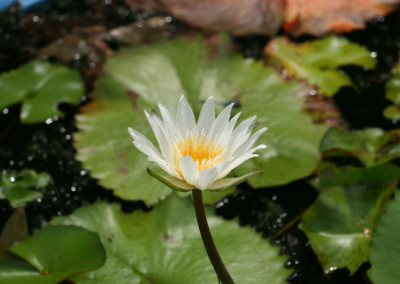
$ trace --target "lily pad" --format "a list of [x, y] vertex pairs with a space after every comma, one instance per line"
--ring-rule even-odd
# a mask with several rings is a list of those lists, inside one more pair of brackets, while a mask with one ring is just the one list
[[374, 237], [372, 241], [372, 251], [370, 256], [371, 268], [368, 275], [375, 284], [397, 284], [400, 278], [400, 273], [398, 257], [398, 253], [400, 250], [400, 241], [399, 243], [400, 235], [400, 196], [397, 192], [394, 202], [389, 202], [386, 208], [386, 213], [380, 218], [379, 223], [376, 229]]
[[367, 167], [387, 163], [400, 157], [400, 130], [394, 130], [385, 132], [380, 129], [367, 129], [358, 131], [348, 132], [335, 128], [330, 128], [321, 142], [320, 149], [324, 156], [330, 157], [333, 156], [352, 156], [356, 158]]
[[308, 84], [318, 88], [320, 94], [331, 96], [337, 92], [341, 87], [348, 86], [353, 86], [351, 79], [342, 71], [337, 68], [348, 65], [355, 65], [367, 68], [373, 68], [377, 62], [371, 55], [371, 51], [360, 45], [353, 43], [342, 37], [334, 36], [330, 36], [322, 39], [301, 43], [296, 43], [290, 42], [286, 37], [279, 37], [272, 40], [266, 47], [265, 52], [270, 62], [278, 67], [286, 69], [288, 77], [293, 76], [300, 80], [306, 80]]
[[0, 260], [0, 282], [3, 284], [21, 284], [25, 283], [36, 284], [47, 284], [56, 283], [67, 278], [72, 275], [96, 269], [104, 265], [106, 254], [97, 234], [75, 226], [46, 226], [35, 234], [24, 241], [11, 246], [10, 251], [24, 259], [29, 263], [11, 260]]
[[392, 77], [386, 84], [386, 91], [385, 98], [393, 102], [394, 104], [389, 106], [384, 109], [384, 113], [383, 113], [386, 118], [393, 120], [400, 120], [400, 63], [398, 63], [392, 70]]
[[[70, 216], [56, 218], [52, 222], [58, 224], [73, 224], [99, 233], [107, 252], [107, 261], [101, 269], [78, 276], [70, 279], [79, 283], [95, 283], [99, 284], [118, 283], [124, 284], [145, 283], [208, 283], [213, 284], [218, 282], [214, 271], [208, 258], [200, 236], [192, 203], [189, 198], [183, 199], [173, 195], [158, 205], [150, 212], [136, 211], [130, 214], [123, 213], [116, 204], [109, 204], [102, 202], [80, 208]], [[271, 246], [267, 240], [263, 239], [250, 228], [240, 227], [236, 221], [226, 221], [217, 217], [208, 208], [207, 213], [210, 229], [217, 247], [226, 266], [236, 283], [283, 283], [292, 271], [284, 268], [286, 257], [279, 255], [279, 248]]]
[[171, 191], [165, 186], [145, 174], [145, 167], [148, 163], [145, 156], [134, 148], [127, 132], [127, 127], [133, 127], [154, 142], [154, 136], [143, 113], [144, 109], [150, 110], [157, 109], [157, 103], [162, 103], [174, 113], [181, 94], [185, 94], [194, 112], [198, 113], [203, 102], [208, 96], [214, 96], [215, 102], [222, 105], [232, 101], [238, 102], [233, 112], [242, 111], [245, 118], [257, 114], [260, 125], [269, 127], [269, 131], [260, 138], [260, 143], [266, 143], [269, 148], [261, 154], [257, 161], [247, 162], [246, 170], [239, 170], [233, 174], [240, 176], [255, 171], [264, 170], [266, 174], [252, 179], [252, 184], [257, 187], [284, 184], [308, 175], [314, 171], [319, 160], [318, 145], [327, 127], [313, 125], [311, 119], [302, 109], [303, 95], [310, 90], [296, 82], [285, 83], [271, 68], [266, 67], [260, 62], [242, 58], [239, 54], [232, 52], [230, 43], [221, 39], [221, 44], [211, 52], [209, 44], [201, 37], [194, 37], [189, 40], [185, 38], [178, 38], [168, 41], [158, 41], [151, 44], [124, 49], [108, 60], [105, 67], [106, 72], [99, 77], [93, 95], [93, 101], [82, 108], [81, 114], [77, 116], [79, 132], [74, 135], [78, 152], [77, 157], [91, 173], [105, 187], [113, 189], [115, 194], [121, 198], [135, 200], [140, 199], [149, 204], [153, 204], [166, 197]]
[[84, 93], [84, 86], [78, 72], [65, 67], [39, 61], [32, 61], [8, 73], [3, 73], [0, 77], [0, 88], [2, 91], [0, 98], [0, 110], [11, 105], [22, 102], [22, 105], [20, 118], [22, 123], [34, 123], [46, 120], [55, 116], [60, 116], [63, 114], [58, 109], [58, 104], [63, 103], [78, 104]]
[[42, 197], [42, 193], [36, 190], [44, 187], [48, 185], [50, 181], [50, 176], [46, 173], [39, 173], [39, 174], [32, 170], [25, 169], [19, 172], [14, 171], [6, 173], [2, 173], [0, 177], [0, 199], [8, 199], [12, 207], [24, 207], [26, 204], [28, 202], [36, 199]]
[[325, 271], [329, 272], [342, 267], [347, 267], [351, 274], [355, 272], [362, 263], [367, 261], [371, 248], [371, 237], [383, 207], [394, 191], [400, 177], [400, 171], [395, 165], [381, 165], [365, 169], [350, 167], [337, 168], [327, 166], [320, 174], [317, 186], [320, 190], [318, 198], [305, 214], [300, 224], [300, 229], [304, 231], [309, 239], [312, 247]]

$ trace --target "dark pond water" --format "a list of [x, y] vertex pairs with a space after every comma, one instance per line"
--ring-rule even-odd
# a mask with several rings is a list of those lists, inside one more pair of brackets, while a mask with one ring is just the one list
[[[6, 109], [0, 115], [0, 170], [5, 171], [29, 168], [39, 172], [47, 170], [55, 183], [42, 189], [43, 198], [29, 203], [26, 208], [30, 231], [38, 228], [54, 216], [69, 214], [84, 203], [102, 199], [120, 203], [123, 210], [127, 212], [138, 209], [151, 210], [141, 202], [123, 201], [113, 196], [111, 191], [103, 188], [96, 183], [78, 161], [74, 160], [75, 150], [72, 143], [72, 134], [77, 130], [74, 124], [74, 116], [79, 109], [68, 105], [60, 106], [67, 116], [34, 125], [20, 125], [19, 120], [20, 105], [16, 105]], [[286, 266], [295, 269], [289, 279], [290, 283], [369, 283], [364, 273], [368, 268], [367, 264], [361, 267], [357, 273], [350, 278], [347, 269], [340, 269], [329, 275], [324, 274], [304, 234], [296, 228], [296, 217], [312, 203], [317, 195], [316, 191], [304, 179], [279, 187], [253, 190], [245, 186], [240, 186], [238, 191], [217, 204], [216, 209], [217, 214], [228, 219], [238, 217], [241, 225], [252, 226], [266, 237], [272, 237], [272, 242], [281, 247], [281, 252], [290, 256]], [[96, 24], [109, 29], [135, 21], [149, 19], [157, 15], [151, 12], [132, 10], [121, 1], [66, 1], [52, 1], [48, 4], [21, 14], [17, 6], [7, 9], [0, 14], [0, 73], [12, 69], [40, 54], [43, 48], [56, 39], [78, 28], [87, 33], [96, 33], [92, 26]], [[353, 67], [345, 68], [359, 89], [344, 88], [333, 98], [349, 128], [380, 127], [386, 129], [398, 128], [397, 124], [382, 118], [382, 110], [388, 103], [384, 98], [384, 84], [390, 76], [390, 69], [398, 61], [400, 46], [400, 13], [394, 13], [385, 18], [379, 18], [369, 24], [366, 30], [353, 32], [345, 36], [364, 45], [377, 54], [378, 66], [374, 71]], [[87, 55], [61, 60], [57, 52], [47, 60], [63, 63], [80, 70], [84, 77], [89, 91], [104, 60], [104, 50], [97, 53], [95, 57]], [[262, 59], [264, 45], [269, 41], [267, 37], [254, 36], [232, 39], [240, 48], [244, 56]], [[5, 200], [0, 200], [0, 227], [2, 227], [13, 210]], [[107, 46], [110, 50], [117, 49], [121, 44], [116, 41], [108, 41]], [[171, 29], [185, 29], [180, 23], [172, 22]], [[89, 99], [83, 96], [81, 105]], [[296, 39], [301, 41], [309, 38]]]

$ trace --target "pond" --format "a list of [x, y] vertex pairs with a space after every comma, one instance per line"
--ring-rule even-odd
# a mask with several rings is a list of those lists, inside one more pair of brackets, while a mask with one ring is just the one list
[[[397, 241], [400, 236], [398, 184], [400, 148], [399, 114], [400, 92], [400, 12], [393, 7], [391, 13], [374, 17], [363, 28], [341, 33], [330, 32], [322, 35], [290, 34], [286, 25], [264, 35], [207, 31], [181, 21], [157, 1], [92, 0], [32, 1], [0, 6], [0, 104], [0, 227], [4, 229], [0, 239], [0, 283], [170, 283], [219, 283], [199, 235], [190, 192], [175, 192], [146, 173], [146, 168], [156, 169], [154, 175], [165, 174], [133, 146], [127, 128], [131, 127], [145, 135], [159, 147], [143, 110], [160, 122], [159, 102], [174, 115], [181, 96], [186, 98], [196, 117], [209, 96], [213, 96], [216, 115], [228, 106], [233, 117], [241, 112], [238, 124], [256, 114], [257, 125], [248, 123], [249, 132], [268, 127], [255, 144], [267, 144], [267, 149], [257, 149], [256, 157], [231, 170], [229, 177], [239, 177], [258, 170], [264, 172], [223, 191], [203, 191], [209, 225], [222, 258], [237, 283], [394, 283], [400, 276], [396, 256], [400, 251]], [[178, 165], [178, 176], [185, 177]], [[245, 134], [234, 137], [240, 141]]]

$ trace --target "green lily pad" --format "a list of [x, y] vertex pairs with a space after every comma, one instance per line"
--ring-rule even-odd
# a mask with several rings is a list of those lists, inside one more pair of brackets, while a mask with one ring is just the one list
[[388, 164], [364, 169], [351, 167], [335, 168], [331, 166], [327, 166], [321, 171], [317, 185], [320, 190], [318, 198], [305, 214], [299, 226], [306, 234], [310, 241], [312, 247], [325, 271], [329, 272], [342, 267], [347, 267], [351, 274], [355, 272], [362, 263], [367, 261], [371, 248], [371, 237], [385, 202], [391, 197], [400, 177], [400, 171], [396, 166]]
[[393, 120], [400, 120], [400, 63], [397, 63], [392, 70], [392, 77], [386, 84], [386, 91], [385, 98], [393, 102], [394, 104], [389, 106], [384, 109], [384, 113], [383, 113], [386, 118]]
[[48, 185], [50, 181], [50, 176], [46, 173], [41, 173], [37, 174], [34, 170], [26, 170], [26, 169], [19, 172], [14, 171], [6, 173], [2, 173], [0, 176], [0, 199], [8, 199], [12, 207], [24, 207], [26, 204], [28, 202], [36, 199], [42, 197], [42, 193], [38, 191], [35, 191]]
[[291, 42], [285, 37], [278, 37], [269, 42], [265, 50], [267, 56], [271, 63], [278, 67], [285, 68], [287, 72], [287, 76], [294, 76], [301, 80], [307, 80], [308, 84], [317, 87], [320, 93], [329, 96], [335, 94], [341, 87], [348, 86], [353, 86], [351, 79], [342, 71], [337, 68], [348, 65], [355, 65], [368, 68], [373, 68], [377, 61], [371, 56], [371, 52], [363, 46], [353, 43], [342, 37], [334, 36], [330, 36], [322, 39], [312, 41], [298, 44]]
[[[146, 283], [176, 283], [208, 283], [213, 284], [218, 282], [216, 275], [208, 258], [200, 236], [192, 202], [187, 198], [183, 199], [173, 195], [158, 205], [150, 212], [136, 211], [130, 214], [122, 213], [118, 205], [101, 202], [80, 208], [70, 216], [56, 218], [52, 222], [58, 224], [73, 224], [99, 233], [107, 252], [107, 260], [104, 266], [99, 270], [80, 275], [71, 279], [79, 283], [94, 283], [98, 284], [119, 283], [123, 284]], [[250, 228], [240, 227], [236, 221], [226, 221], [215, 216], [212, 209], [207, 209], [208, 222], [216, 245], [227, 268], [236, 283], [283, 283], [292, 271], [284, 268], [286, 257], [279, 255], [279, 248], [271, 246], [267, 240], [263, 239]]]
[[58, 109], [58, 104], [63, 103], [78, 104], [84, 93], [84, 86], [78, 72], [65, 67], [39, 61], [32, 61], [15, 70], [5, 73], [0, 76], [0, 87], [1, 91], [0, 102], [0, 110], [11, 105], [22, 102], [22, 106], [20, 118], [23, 123], [34, 123], [42, 121], [55, 116], [61, 116], [62, 114]]
[[400, 235], [400, 196], [397, 192], [395, 201], [387, 203], [386, 212], [380, 219], [375, 231], [374, 237], [372, 241], [372, 251], [370, 257], [371, 268], [368, 272], [368, 275], [375, 284], [397, 284], [400, 278], [400, 273], [398, 257], [400, 249], [400, 241], [399, 243]]
[[400, 157], [400, 130], [394, 130], [385, 132], [380, 129], [368, 129], [352, 132], [348, 132], [335, 128], [330, 128], [321, 142], [320, 149], [324, 156], [352, 156], [356, 158], [367, 167], [387, 163], [392, 160], [396, 159]]
[[35, 284], [48, 284], [57, 283], [67, 278], [72, 275], [96, 269], [103, 265], [106, 257], [104, 249], [97, 234], [75, 226], [46, 226], [35, 234], [24, 241], [11, 246], [10, 251], [25, 259], [28, 263], [11, 260], [0, 260], [0, 282], [3, 284], [22, 284], [26, 283]]
[[244, 59], [238, 54], [230, 51], [230, 44], [223, 40], [219, 47], [213, 49], [212, 56], [208, 43], [200, 37], [194, 37], [155, 42], [150, 45], [141, 45], [120, 51], [107, 61], [105, 68], [106, 72], [99, 77], [93, 95], [93, 101], [82, 108], [81, 114], [77, 116], [77, 124], [80, 131], [74, 135], [78, 152], [77, 158], [103, 186], [114, 190], [115, 195], [125, 199], [143, 200], [148, 204], [153, 204], [166, 197], [171, 192], [168, 188], [145, 174], [146, 157], [132, 146], [131, 138], [127, 134], [127, 128], [132, 127], [145, 135], [154, 143], [154, 135], [143, 113], [144, 109], [157, 110], [157, 103], [162, 103], [174, 113], [180, 96], [185, 94], [195, 113], [199, 111], [204, 100], [209, 96], [213, 95], [217, 105], [234, 100], [240, 102], [240, 107], [234, 108], [234, 113], [242, 109], [244, 118], [257, 114], [260, 125], [269, 127], [269, 131], [260, 137], [260, 142], [268, 145], [269, 149], [260, 152], [261, 157], [245, 163], [247, 167], [243, 170], [234, 171], [234, 175], [241, 176], [253, 171], [265, 170], [265, 175], [252, 178], [251, 183], [256, 187], [284, 184], [308, 175], [314, 171], [319, 160], [318, 144], [326, 130], [326, 126], [316, 126], [302, 109], [303, 97], [309, 90], [296, 82], [285, 83], [272, 69], [252, 60]]

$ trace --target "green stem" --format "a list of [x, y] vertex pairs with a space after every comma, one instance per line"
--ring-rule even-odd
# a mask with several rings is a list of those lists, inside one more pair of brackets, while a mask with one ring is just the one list
[[224, 264], [218, 252], [209, 229], [209, 228], [205, 213], [201, 190], [195, 188], [192, 192], [193, 197], [196, 216], [203, 243], [206, 249], [209, 258], [220, 281], [224, 284], [235, 284], [231, 277]]

